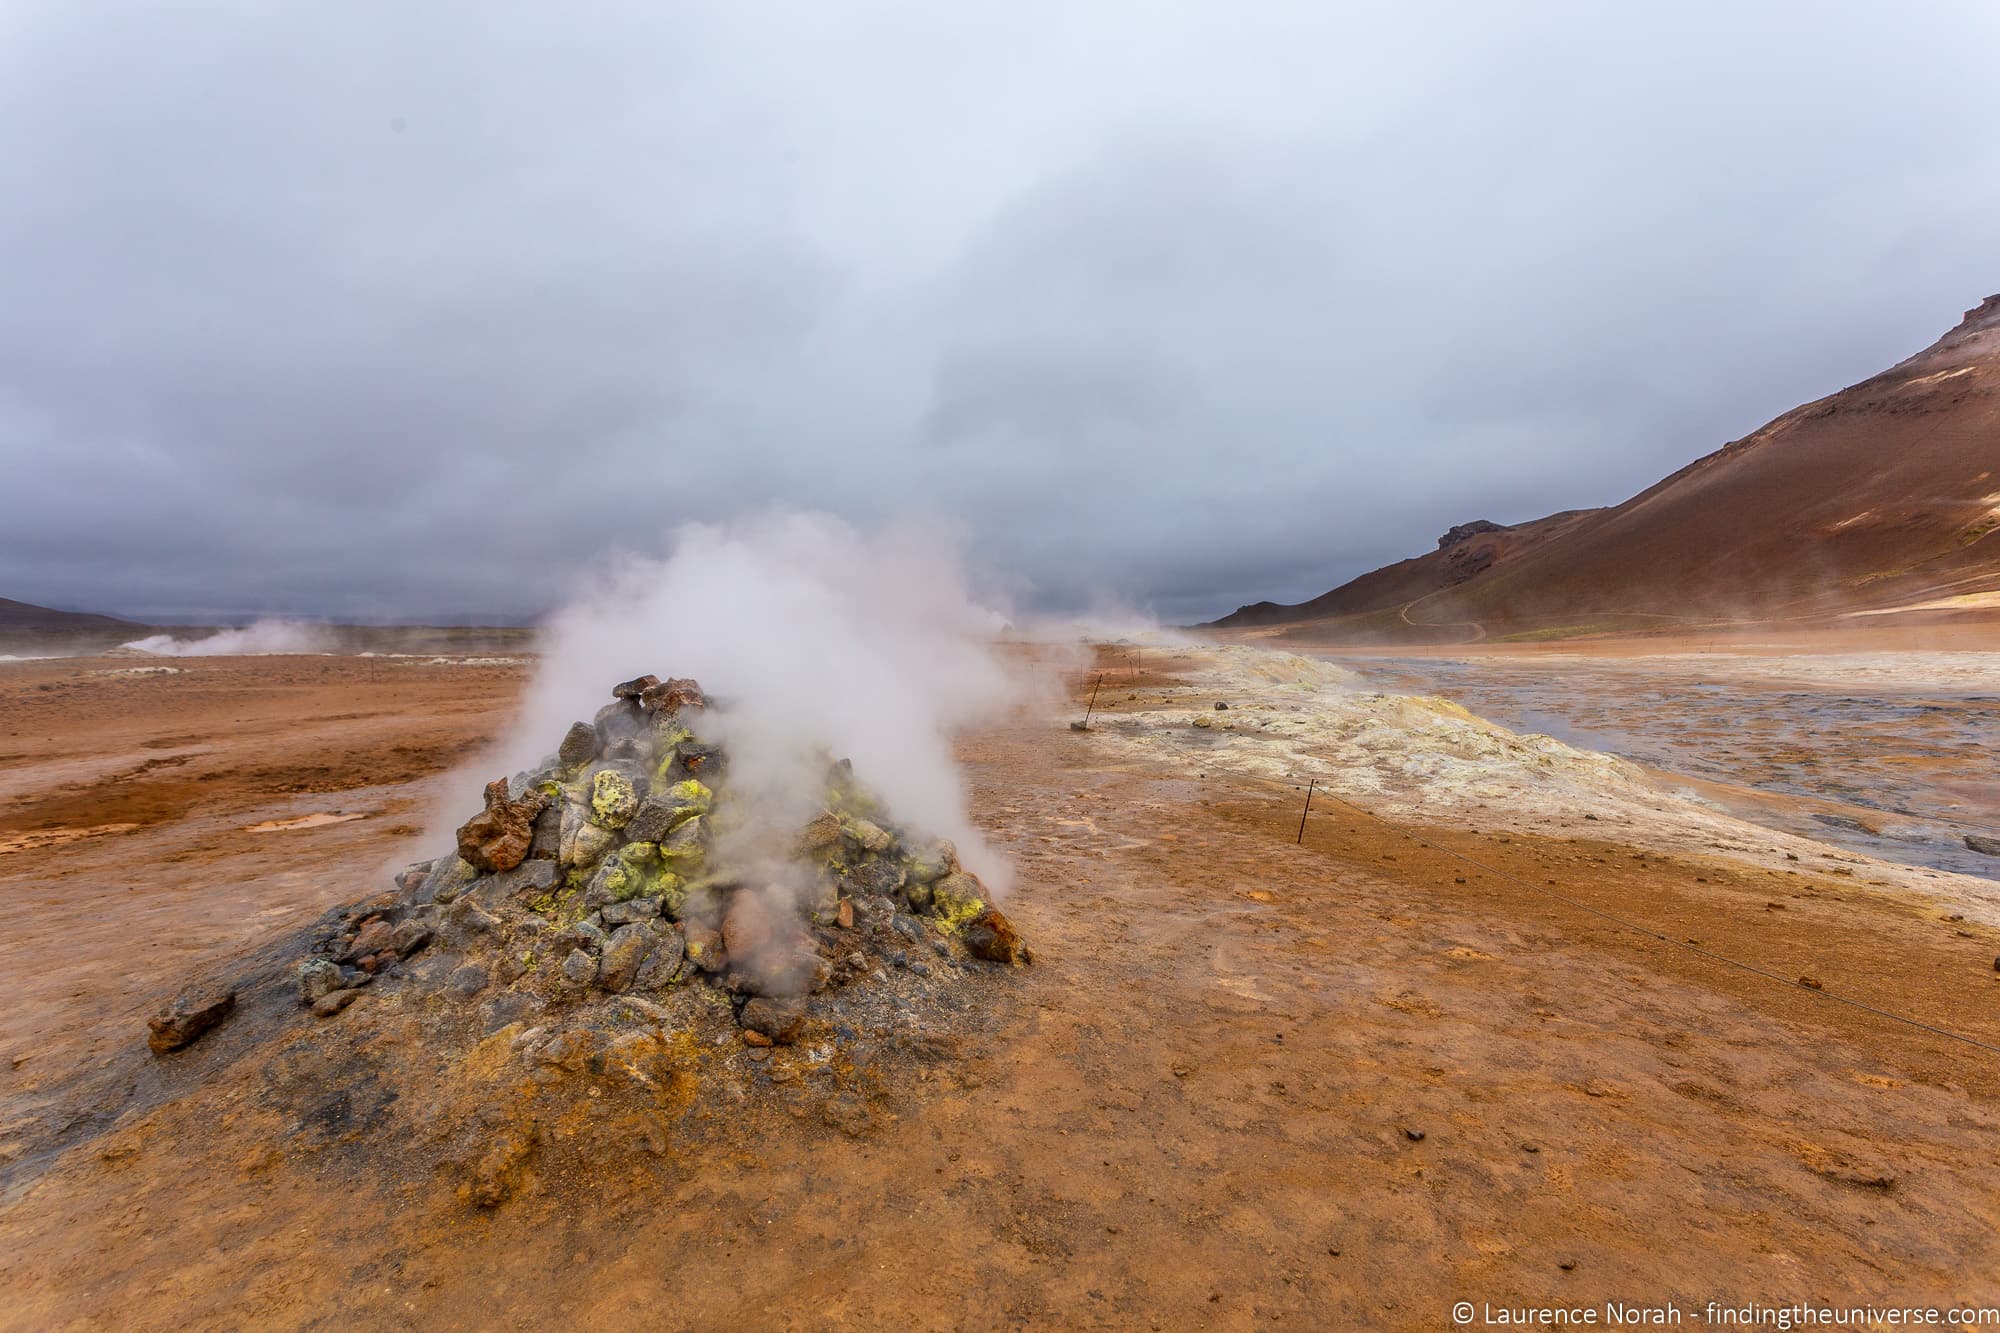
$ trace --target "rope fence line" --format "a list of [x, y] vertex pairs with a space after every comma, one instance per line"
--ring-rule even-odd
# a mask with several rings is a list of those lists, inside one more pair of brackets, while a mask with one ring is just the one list
[[1767, 969], [1670, 936], [1632, 920], [1539, 885], [1453, 849], [1434, 843], [1403, 825], [1330, 791], [1319, 791], [1315, 794], [1322, 800], [1330, 800], [1388, 828], [1394, 829], [1425, 847], [1548, 898], [1656, 940], [1720, 964], [1776, 982], [1797, 992], [1864, 1012], [2000, 1056], [2000, 1046], [1820, 988], [1810, 988]]

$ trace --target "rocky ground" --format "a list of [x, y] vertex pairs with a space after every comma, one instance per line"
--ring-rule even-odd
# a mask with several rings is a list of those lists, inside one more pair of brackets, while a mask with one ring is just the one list
[[[559, 1317], [605, 1326], [1439, 1327], [1453, 1300], [1886, 1298], [1994, 1302], [2000, 1231], [2000, 1064], [1988, 1053], [1827, 1001], [1832, 990], [2000, 1045], [2000, 933], [1950, 904], [1948, 882], [1906, 883], [1866, 861], [1785, 860], [1786, 844], [1638, 820], [1644, 777], [1607, 768], [1608, 804], [1542, 823], [1594, 770], [1428, 705], [1382, 703], [1333, 717], [1258, 713], [1258, 689], [1200, 660], [1110, 655], [1099, 665], [1117, 678], [1089, 732], [1038, 713], [963, 739], [977, 825], [1018, 867], [1008, 911], [1037, 950], [1035, 967], [1013, 970], [843, 1062], [814, 1063], [811, 1045], [715, 1047], [720, 1068], [673, 1062], [716, 1096], [693, 1115], [650, 1115], [617, 1068], [571, 1070], [577, 1108], [543, 1142], [591, 1144], [589, 1159], [536, 1148], [501, 1207], [474, 1197], [480, 1154], [519, 1151], [473, 1100], [429, 1108], [448, 1143], [412, 1142], [399, 1091], [429, 1063], [441, 1088], [473, 1088], [512, 1053], [477, 1041], [446, 1059], [403, 1028], [355, 1025], [373, 994], [322, 1020], [280, 986], [345, 905], [378, 893], [413, 858], [441, 773], [499, 726], [523, 680], [519, 668], [329, 658], [188, 660], [171, 676], [88, 659], [0, 666], [0, 886], [10, 910], [0, 938], [0, 1327], [542, 1326]], [[249, 979], [228, 1019], [182, 1051], [150, 1052], [146, 1019], [183, 984]], [[1338, 756], [1329, 773], [1396, 825], [1332, 803], [1300, 825], [1289, 756]], [[1825, 988], [1772, 982], [1592, 915], [1595, 907]], [[1479, 818], [1419, 798], [1426, 773], [1488, 807]], [[1560, 799], [1536, 806], [1540, 760]]]

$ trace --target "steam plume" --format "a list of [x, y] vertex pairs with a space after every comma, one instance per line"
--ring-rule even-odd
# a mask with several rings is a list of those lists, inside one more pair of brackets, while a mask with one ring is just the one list
[[180, 639], [164, 634], [151, 636], [123, 644], [125, 648], [162, 656], [184, 657], [207, 656], [308, 654], [331, 652], [336, 646], [333, 634], [324, 626], [276, 619], [258, 621], [246, 627], [221, 630], [199, 638]]
[[821, 800], [827, 756], [847, 757], [898, 820], [925, 834], [954, 839], [965, 862], [995, 891], [1005, 890], [1009, 870], [974, 831], [967, 817], [962, 780], [950, 749], [951, 733], [1002, 713], [1023, 697], [992, 645], [1006, 617], [978, 604], [969, 591], [956, 536], [932, 526], [903, 524], [869, 535], [827, 515], [784, 512], [722, 526], [692, 525], [678, 530], [665, 560], [626, 557], [548, 624], [542, 663], [502, 759], [511, 768], [531, 766], [571, 721], [591, 716], [616, 680], [648, 672], [694, 677], [721, 704], [699, 724], [729, 749], [732, 784], [777, 818], [803, 820]]

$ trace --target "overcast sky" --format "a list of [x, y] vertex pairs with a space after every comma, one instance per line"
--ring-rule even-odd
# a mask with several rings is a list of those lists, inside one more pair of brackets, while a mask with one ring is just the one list
[[151, 3], [15, 0], [0, 8], [0, 596], [137, 615], [274, 612], [400, 617], [534, 615], [609, 546], [655, 551], [670, 526], [785, 503], [867, 522], [910, 513], [962, 522], [978, 559], [1040, 606], [1116, 601], [1191, 620], [1264, 597], [1293, 602], [1431, 544], [1450, 523], [1614, 502], [1795, 404], [1876, 372], [1934, 339], [2000, 283], [2000, 10], [1984, 0], [1900, 6], [1131, 2], [835, 4]]

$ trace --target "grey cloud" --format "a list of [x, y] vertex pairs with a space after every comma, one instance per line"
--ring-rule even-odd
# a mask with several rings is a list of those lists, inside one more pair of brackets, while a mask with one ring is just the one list
[[2000, 95], [1984, 70], [2000, 21], [1971, 0], [1909, 7], [1893, 26], [1803, 3], [1752, 7], [1168, 5], [593, 6], [587, 13], [447, 3], [283, 8], [24, 3], [0, 24], [0, 594], [146, 615], [226, 610], [416, 617], [542, 611], [606, 548], [654, 549], [668, 526], [787, 502], [869, 519], [914, 512], [960, 520], [981, 556], [1050, 606], [1108, 595], [1187, 619], [1260, 597], [1296, 599], [1427, 545], [1449, 523], [1614, 501], [1794, 404], [1870, 374], [1924, 344], [1995, 286], [1989, 221], [2000, 208]]

